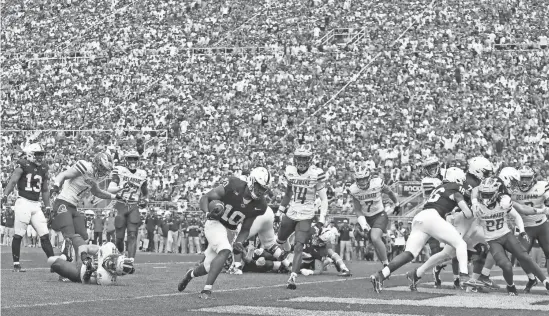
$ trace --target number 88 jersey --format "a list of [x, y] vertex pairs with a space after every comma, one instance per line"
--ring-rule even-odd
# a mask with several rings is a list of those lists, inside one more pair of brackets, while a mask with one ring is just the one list
[[370, 217], [378, 214], [384, 211], [384, 207], [382, 197], [382, 191], [385, 186], [384, 180], [378, 177], [373, 177], [370, 181], [368, 188], [364, 190], [359, 188], [355, 182], [349, 189], [349, 192], [351, 196], [359, 202], [363, 211], [365, 216]]
[[314, 217], [316, 209], [315, 203], [317, 192], [325, 188], [325, 184], [326, 176], [322, 169], [312, 165], [305, 173], [300, 174], [295, 166], [288, 166], [285, 171], [284, 178], [288, 185], [292, 187], [293, 193], [290, 201], [289, 208], [286, 214], [288, 217], [296, 221], [310, 219]]

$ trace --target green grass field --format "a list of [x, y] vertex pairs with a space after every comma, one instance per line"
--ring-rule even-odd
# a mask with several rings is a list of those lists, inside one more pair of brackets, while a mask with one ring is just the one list
[[[38, 248], [22, 248], [22, 263], [28, 271], [24, 273], [11, 272], [11, 248], [1, 247], [1, 316], [94, 315], [132, 316], [145, 315], [282, 315], [286, 316], [301, 315], [349, 315], [423, 315], [480, 316], [511, 315], [516, 316], [549, 315], [549, 297], [543, 287], [537, 286], [531, 293], [509, 298], [504, 291], [488, 293], [468, 293], [451, 289], [451, 272], [444, 272], [445, 289], [433, 289], [431, 276], [426, 276], [418, 292], [409, 292], [404, 274], [418, 265], [406, 266], [386, 282], [384, 292], [376, 294], [367, 277], [380, 267], [378, 263], [354, 262], [347, 264], [353, 270], [353, 277], [347, 279], [338, 277], [333, 269], [325, 274], [299, 277], [297, 291], [286, 290], [285, 285], [288, 276], [280, 274], [255, 274], [233, 275], [222, 274], [214, 288], [215, 299], [204, 301], [197, 297], [205, 282], [204, 278], [194, 279], [184, 293], [177, 292], [177, 285], [182, 275], [200, 259], [197, 255], [183, 255], [138, 253], [136, 274], [122, 277], [118, 286], [105, 287], [59, 282], [57, 275], [49, 272], [43, 252]], [[524, 274], [520, 269], [516, 269], [516, 284], [521, 291], [526, 281]], [[501, 273], [495, 270], [493, 278], [503, 285]]]

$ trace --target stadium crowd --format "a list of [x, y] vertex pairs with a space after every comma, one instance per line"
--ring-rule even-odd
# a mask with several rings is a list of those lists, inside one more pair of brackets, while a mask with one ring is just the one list
[[[150, 176], [152, 200], [177, 203], [179, 209], [192, 210], [200, 195], [225, 175], [245, 173], [253, 164], [266, 164], [277, 175], [289, 161], [295, 143], [303, 141], [314, 144], [317, 164], [330, 172], [331, 208], [345, 214], [352, 210], [346, 193], [355, 163], [362, 160], [374, 166], [390, 182], [420, 180], [421, 160], [435, 154], [447, 164], [464, 164], [469, 157], [483, 154], [499, 166], [531, 163], [542, 179], [549, 175], [549, 52], [547, 45], [549, 7], [542, 1], [474, 1], [434, 1], [434, 7], [416, 1], [262, 1], [263, 5], [239, 0], [220, 2], [198, 0], [181, 6], [172, 0], [153, 2], [121, 0], [86, 2], [68, 0], [58, 3], [34, 0], [7, 7], [0, 60], [6, 76], [2, 88], [2, 184], [6, 182], [23, 146], [34, 140], [45, 144], [53, 174], [100, 149], [106, 149], [119, 161], [128, 149], [137, 149], [143, 156], [142, 165]], [[94, 205], [91, 198], [82, 207]], [[274, 188], [275, 197], [283, 191]]]

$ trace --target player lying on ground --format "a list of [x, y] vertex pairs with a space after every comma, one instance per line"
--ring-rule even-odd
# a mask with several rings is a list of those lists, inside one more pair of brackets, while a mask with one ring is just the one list
[[57, 273], [60, 277], [65, 278], [73, 282], [86, 284], [113, 285], [117, 284], [117, 277], [126, 275], [132, 271], [134, 259], [125, 257], [119, 253], [116, 247], [113, 243], [109, 242], [101, 246], [93, 245], [83, 245], [79, 247], [76, 253], [76, 258], [69, 258], [64, 254], [48, 258], [48, 263], [52, 272]]
[[466, 175], [461, 169], [451, 167], [446, 172], [446, 176], [445, 183], [434, 190], [424, 207], [425, 208], [412, 219], [412, 229], [406, 244], [405, 251], [392, 260], [389, 264], [380, 271], [370, 277], [372, 283], [375, 291], [379, 293], [382, 289], [383, 281], [390, 276], [390, 274], [407, 263], [411, 262], [420, 252], [430, 237], [433, 237], [440, 241], [451, 245], [456, 249], [456, 253], [459, 263], [460, 274], [463, 276], [468, 276], [467, 244], [463, 240], [457, 230], [443, 218], [458, 206], [469, 218], [473, 216], [472, 212], [465, 201], [464, 198], [465, 191], [462, 185], [465, 181]]
[[[280, 261], [288, 269], [291, 265], [291, 261], [287, 259], [288, 253], [281, 248], [276, 242], [276, 237], [274, 230], [274, 222], [275, 216], [273, 211], [269, 206], [264, 214], [256, 217], [251, 227], [248, 239], [254, 238], [258, 235], [262, 248], [272, 253], [276, 259], [275, 261]], [[242, 274], [242, 254], [238, 253], [232, 255], [234, 256], [233, 261], [227, 272], [231, 274]]]
[[355, 182], [349, 189], [350, 194], [353, 198], [354, 213], [358, 216], [357, 221], [365, 232], [369, 233], [370, 239], [373, 244], [379, 259], [385, 267], [388, 263], [387, 256], [387, 249], [382, 235], [387, 232], [388, 222], [388, 215], [385, 211], [382, 199], [382, 194], [387, 194], [395, 205], [394, 212], [398, 211], [399, 205], [397, 196], [384, 182], [382, 178], [372, 176], [370, 170], [364, 166], [358, 168], [354, 173]]
[[[207, 299], [211, 297], [213, 284], [222, 270], [224, 265], [234, 248], [235, 252], [241, 253], [245, 250], [243, 244], [248, 238], [250, 231], [256, 217], [265, 214], [268, 206], [264, 196], [268, 189], [271, 182], [271, 176], [266, 168], [260, 167], [252, 170], [247, 182], [234, 177], [229, 178], [224, 184], [213, 189], [203, 196], [200, 201], [200, 207], [207, 215], [207, 220], [204, 226], [204, 233], [208, 242], [208, 247], [205, 251], [205, 260], [198, 267], [188, 270], [183, 279], [178, 286], [178, 291], [183, 291], [194, 277], [208, 275], [204, 289], [200, 293], [200, 298]], [[236, 230], [239, 224], [243, 224], [232, 247], [228, 239], [227, 230]]]
[[[25, 148], [26, 158], [19, 160], [3, 193], [2, 200], [2, 204], [5, 204], [7, 197], [13, 190], [17, 184], [17, 187], [19, 196], [14, 206], [15, 219], [14, 222], [14, 235], [12, 243], [13, 272], [26, 272], [21, 268], [20, 259], [20, 250], [23, 237], [27, 232], [27, 228], [29, 224], [34, 228], [40, 238], [41, 246], [47, 257], [53, 256], [54, 252], [50, 241], [47, 216], [49, 220], [51, 215], [50, 196], [48, 185], [49, 177], [48, 166], [42, 161], [45, 155], [45, 151], [40, 144], [34, 143]], [[40, 200], [40, 195], [45, 206], [43, 213]]]

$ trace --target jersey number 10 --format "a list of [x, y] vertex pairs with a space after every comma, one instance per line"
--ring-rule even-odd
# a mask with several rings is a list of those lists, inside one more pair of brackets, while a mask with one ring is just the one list
[[237, 226], [242, 220], [244, 218], [244, 214], [242, 212], [238, 211], [231, 206], [230, 204], [226, 204], [225, 207], [225, 211], [221, 217], [222, 219], [228, 223], [233, 226]]

